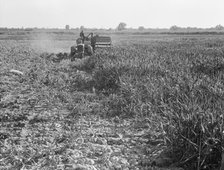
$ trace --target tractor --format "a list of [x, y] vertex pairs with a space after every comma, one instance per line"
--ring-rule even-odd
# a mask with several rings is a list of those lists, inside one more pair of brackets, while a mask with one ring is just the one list
[[91, 33], [87, 36], [81, 36], [81, 33], [80, 36], [81, 37], [76, 40], [76, 45], [72, 46], [71, 49], [70, 56], [72, 61], [76, 59], [76, 58], [80, 58], [81, 59], [85, 57], [86, 56], [92, 56], [97, 48], [102, 47], [111, 47], [111, 37], [105, 36], [93, 35], [93, 33]]

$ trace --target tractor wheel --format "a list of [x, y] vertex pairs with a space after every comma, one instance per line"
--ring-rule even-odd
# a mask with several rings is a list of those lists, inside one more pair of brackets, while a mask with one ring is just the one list
[[71, 49], [70, 56], [71, 56], [75, 55], [76, 51], [76, 46], [72, 46]]

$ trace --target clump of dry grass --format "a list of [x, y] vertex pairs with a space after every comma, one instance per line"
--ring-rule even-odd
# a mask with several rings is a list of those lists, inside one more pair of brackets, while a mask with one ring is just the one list
[[90, 73], [93, 71], [96, 66], [97, 62], [97, 60], [95, 56], [86, 56], [85, 58], [81, 59], [75, 59], [70, 65], [71, 68], [73, 68], [77, 69], [81, 71], [84, 71]]
[[222, 147], [222, 129], [223, 127], [222, 108], [221, 104], [223, 101], [222, 97], [218, 95], [213, 92], [207, 87], [201, 84], [190, 84], [189, 80], [179, 84], [179, 91], [174, 91], [168, 90], [162, 98], [160, 106], [160, 113], [162, 117], [166, 118], [167, 122], [164, 122], [163, 129], [166, 134], [166, 143], [169, 149], [170, 154], [173, 158], [173, 161], [177, 163], [177, 165], [185, 168], [198, 169], [213, 169], [218, 167], [220, 163], [221, 159]]
[[120, 86], [120, 82], [119, 75], [117, 71], [116, 67], [104, 66], [98, 66], [100, 67], [95, 70], [94, 69], [93, 78], [95, 82], [95, 88], [99, 91], [106, 95], [113, 94], [115, 94], [119, 92]]

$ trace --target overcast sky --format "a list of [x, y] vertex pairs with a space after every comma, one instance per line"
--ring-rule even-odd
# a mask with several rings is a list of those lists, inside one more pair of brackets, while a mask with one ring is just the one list
[[184, 27], [197, 27], [204, 28], [213, 27], [219, 24], [224, 25], [224, 0], [0, 0], [0, 27], [34, 27], [57, 28], [64, 28], [66, 24], [67, 24], [74, 28], [82, 26], [89, 28], [115, 28], [121, 22], [125, 22], [128, 27], [138, 28], [139, 26], [143, 26], [147, 28], [168, 28], [173, 25]]

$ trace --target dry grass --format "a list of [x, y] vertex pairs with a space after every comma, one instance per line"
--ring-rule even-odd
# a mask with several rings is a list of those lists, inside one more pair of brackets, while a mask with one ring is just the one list
[[[199, 37], [181, 39], [177, 37], [154, 41], [139, 37], [133, 42], [124, 38], [115, 40], [123, 46], [116, 45], [111, 49], [102, 49], [97, 51], [94, 57], [72, 62], [68, 59], [56, 61], [50, 53], [41, 54], [38, 49], [25, 40], [19, 43], [11, 41], [1, 41], [0, 48], [0, 79], [0, 121], [1, 125], [0, 138], [0, 167], [11, 169], [76, 169], [80, 168], [87, 169], [154, 169], [151, 165], [179, 167], [190, 169], [214, 169], [219, 167], [221, 162], [223, 127], [223, 68], [224, 41], [216, 38], [206, 39]], [[9, 73], [10, 68], [22, 71], [25, 75], [18, 75]]]

